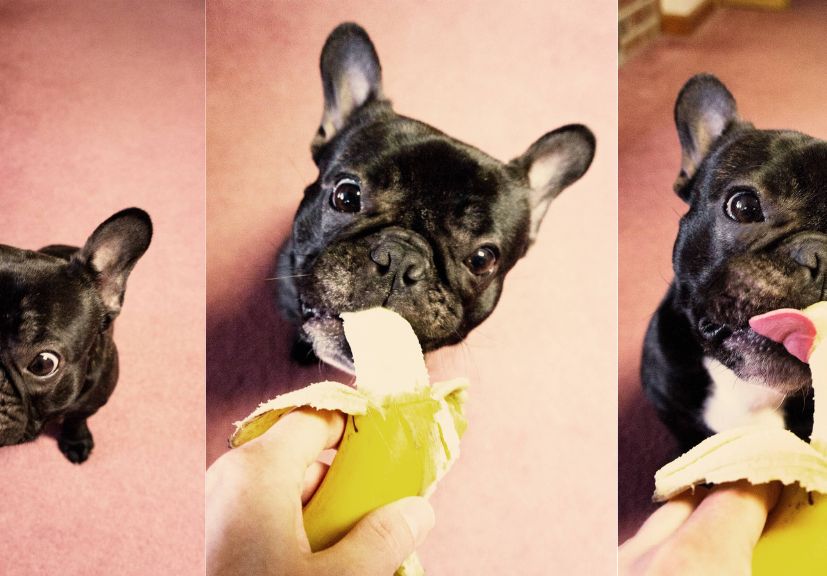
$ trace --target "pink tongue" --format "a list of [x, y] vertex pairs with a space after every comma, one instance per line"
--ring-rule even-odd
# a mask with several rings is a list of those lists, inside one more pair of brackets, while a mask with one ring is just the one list
[[816, 334], [816, 328], [813, 322], [799, 310], [791, 309], [780, 309], [750, 318], [749, 323], [752, 329], [759, 334], [784, 345], [788, 352], [803, 362], [808, 362]]

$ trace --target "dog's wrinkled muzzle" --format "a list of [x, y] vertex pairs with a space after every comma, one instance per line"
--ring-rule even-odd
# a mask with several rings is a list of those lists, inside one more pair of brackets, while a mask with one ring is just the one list
[[827, 235], [815, 232], [806, 232], [794, 236], [785, 244], [793, 261], [800, 266], [808, 273], [810, 281], [814, 283], [816, 287], [820, 292], [820, 299], [824, 300], [827, 296], [825, 289], [827, 285]]
[[371, 261], [377, 266], [373, 271], [377, 278], [384, 278], [389, 285], [389, 292], [401, 293], [411, 289], [425, 278], [430, 269], [433, 256], [431, 247], [422, 237], [411, 231], [396, 227], [384, 229], [373, 242], [369, 254]]
[[7, 364], [3, 362], [0, 366], [0, 446], [15, 444], [32, 439], [37, 434], [36, 419], [32, 416], [33, 409], [28, 392], [20, 376], [11, 370], [6, 368]]

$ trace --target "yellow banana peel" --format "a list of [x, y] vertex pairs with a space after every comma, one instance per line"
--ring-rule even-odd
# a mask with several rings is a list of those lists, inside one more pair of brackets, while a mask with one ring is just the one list
[[[345, 334], [353, 354], [356, 373], [356, 389], [340, 383], [325, 381], [282, 395], [262, 404], [248, 417], [238, 423], [229, 443], [235, 448], [262, 434], [285, 414], [298, 407], [309, 406], [317, 409], [338, 410], [348, 415], [344, 433], [335, 457], [323, 481], [303, 511], [305, 528], [312, 551], [322, 550], [336, 543], [368, 512], [406, 496], [428, 496], [459, 455], [459, 440], [467, 425], [462, 411], [468, 382], [465, 378], [430, 385], [420, 345], [410, 325], [398, 314], [382, 307], [361, 312], [342, 314]], [[425, 573], [415, 554], [396, 571], [397, 576], [413, 576]]]
[[743, 479], [755, 484], [779, 481], [785, 485], [778, 503], [771, 513], [753, 555], [753, 575], [758, 576], [771, 575], [822, 576], [827, 573], [827, 344], [820, 345], [827, 336], [827, 302], [820, 302], [804, 310], [803, 314], [813, 323], [816, 332], [809, 355], [815, 399], [814, 427], [809, 444], [787, 430], [748, 426], [722, 432], [707, 439], [682, 456], [660, 469], [655, 476], [656, 487], [654, 500], [663, 501], [700, 484], [732, 482]]

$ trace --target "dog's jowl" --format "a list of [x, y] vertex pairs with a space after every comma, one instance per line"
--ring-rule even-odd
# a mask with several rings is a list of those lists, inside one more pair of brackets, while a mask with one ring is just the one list
[[35, 438], [49, 421], [60, 421], [59, 448], [70, 461], [80, 463], [87, 459], [93, 447], [93, 439], [86, 420], [108, 401], [118, 379], [118, 355], [113, 339], [113, 321], [120, 313], [128, 276], [149, 245], [152, 233], [151, 218], [143, 211], [133, 207], [113, 215], [96, 229], [82, 248], [54, 244], [35, 252], [0, 244], [0, 446], [24, 442]]
[[784, 426], [806, 439], [812, 427], [813, 399], [809, 367], [787, 352], [784, 347], [757, 334], [749, 328], [749, 318], [779, 308], [804, 308], [827, 297], [827, 142], [794, 131], [758, 129], [739, 117], [733, 96], [717, 78], [700, 74], [685, 84], [676, 103], [675, 116], [683, 157], [674, 191], [690, 205], [681, 222], [673, 254], [674, 280], [652, 321], [646, 337], [642, 372], [644, 387], [663, 420], [686, 449], [717, 431], [750, 423]]
[[275, 274], [279, 277], [279, 304], [285, 315], [299, 327], [295, 354], [298, 359], [321, 359], [348, 371], [353, 367], [338, 314], [382, 305], [400, 313], [411, 323], [425, 351], [460, 341], [492, 312], [501, 293], [505, 275], [529, 248], [552, 199], [584, 174], [592, 161], [595, 145], [593, 134], [583, 125], [569, 125], [547, 133], [511, 162], [504, 163], [423, 123], [395, 113], [382, 91], [380, 64], [374, 46], [365, 31], [355, 24], [342, 24], [330, 34], [320, 56], [324, 106], [321, 124], [311, 146], [319, 177], [306, 188], [290, 236], [280, 252]]

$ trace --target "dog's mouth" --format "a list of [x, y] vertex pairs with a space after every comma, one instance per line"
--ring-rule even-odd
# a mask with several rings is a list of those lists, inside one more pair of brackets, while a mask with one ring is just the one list
[[10, 380], [0, 373], [0, 446], [22, 443], [33, 438], [35, 434], [27, 412], [26, 404], [21, 399], [20, 395], [12, 384]]
[[339, 369], [351, 374], [355, 372], [352, 353], [344, 333], [343, 323], [338, 312], [325, 308], [309, 306], [302, 301], [301, 305], [302, 321], [302, 329], [311, 343], [315, 354], [321, 360]]
[[697, 322], [696, 329], [701, 338], [705, 352], [719, 361], [745, 380], [764, 385], [784, 393], [793, 393], [808, 388], [811, 383], [811, 373], [808, 365], [793, 355], [781, 344], [758, 333], [750, 327], [749, 323], [734, 325], [703, 315]]
[[703, 316], [699, 321], [697, 327], [699, 333], [704, 341], [712, 345], [719, 346], [723, 343], [726, 338], [730, 337], [733, 333], [733, 329], [724, 324], [713, 321], [708, 316]]
[[305, 303], [304, 301], [300, 301], [300, 308], [303, 322], [314, 320], [337, 320], [341, 321], [338, 312], [322, 307], [315, 307]]
[[0, 446], [12, 445], [26, 442], [34, 438], [37, 434], [37, 430], [28, 421], [23, 410], [0, 403]]

